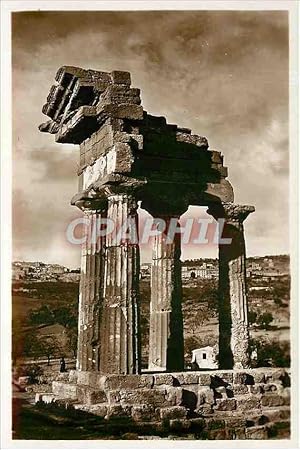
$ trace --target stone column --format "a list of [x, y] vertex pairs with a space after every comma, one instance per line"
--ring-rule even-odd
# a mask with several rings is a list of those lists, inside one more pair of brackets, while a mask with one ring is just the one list
[[[254, 207], [250, 206], [236, 205], [229, 203], [224, 203], [216, 207], [210, 207], [208, 212], [212, 214], [216, 219], [223, 219], [224, 226], [219, 245], [219, 364], [221, 369], [240, 369], [249, 367], [250, 360], [249, 353], [248, 307], [247, 303], [246, 286], [246, 257], [244, 235], [243, 222], [250, 213], [254, 211]], [[231, 243], [226, 242], [222, 240], [231, 240]], [[220, 226], [222, 230], [222, 221]]]
[[[101, 322], [101, 345], [100, 368], [101, 373], [126, 374], [140, 373], [140, 341], [139, 318], [139, 247], [137, 239], [137, 204], [134, 198], [127, 194], [111, 195], [108, 200], [108, 218], [114, 222], [116, 232], [106, 236], [105, 263], [103, 316]], [[128, 235], [128, 239], [122, 237], [120, 242], [120, 227], [125, 226], [123, 235], [126, 231], [126, 223], [131, 231]]]
[[89, 209], [84, 209], [86, 222], [85, 231], [85, 241], [82, 246], [81, 265], [81, 272], [79, 302], [78, 338], [77, 361], [77, 370], [84, 371], [99, 371], [100, 341], [100, 322], [103, 291], [104, 257], [103, 238], [98, 236], [98, 231], [101, 218], [105, 216], [105, 212]]
[[181, 252], [180, 241], [180, 234], [176, 234], [173, 242], [168, 244], [165, 234], [162, 233], [154, 238], [151, 272], [151, 292], [150, 315], [149, 346], [149, 369], [160, 371], [179, 371], [184, 369], [183, 326], [183, 322], [181, 305], [182, 295], [181, 272], [181, 263], [180, 258]]

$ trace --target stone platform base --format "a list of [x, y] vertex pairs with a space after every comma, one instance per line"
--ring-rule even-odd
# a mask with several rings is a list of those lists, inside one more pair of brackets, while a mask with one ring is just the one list
[[55, 402], [102, 417], [107, 420], [118, 417], [126, 417], [140, 425], [153, 425], [153, 430], [168, 426], [173, 433], [188, 433], [192, 430], [197, 432], [200, 439], [274, 439], [290, 437], [290, 377], [288, 369], [259, 368], [261, 369], [194, 372], [167, 373], [135, 375], [104, 375], [94, 372], [83, 372], [71, 371], [64, 381], [53, 381], [53, 393], [40, 393], [36, 395], [36, 402]]

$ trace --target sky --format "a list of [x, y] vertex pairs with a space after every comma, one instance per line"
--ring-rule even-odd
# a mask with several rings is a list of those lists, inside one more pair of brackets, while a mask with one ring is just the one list
[[[221, 151], [224, 156], [224, 165], [228, 167], [230, 181], [234, 188], [236, 203], [255, 205], [256, 211], [244, 222], [248, 256], [289, 253], [288, 226], [289, 155], [288, 134], [288, 15], [281, 11], [218, 11], [108, 12], [47, 12], [13, 13], [12, 24], [13, 118], [13, 259], [59, 263], [73, 268], [80, 265], [80, 248], [67, 242], [66, 231], [68, 224], [75, 218], [80, 216], [80, 211], [70, 205], [70, 200], [77, 191], [77, 174], [79, 151], [77, 146], [55, 143], [53, 135], [39, 132], [38, 125], [47, 120], [41, 111], [58, 68], [64, 64], [105, 71], [120, 70], [131, 71], [132, 86], [140, 88], [143, 107], [151, 114], [164, 115], [168, 122], [191, 128], [193, 133], [208, 137], [210, 149]], [[216, 245], [197, 248], [189, 246], [183, 249], [182, 259], [217, 256]], [[186, 216], [206, 216], [204, 211], [191, 207]], [[150, 253], [143, 250], [142, 258], [148, 261]]]

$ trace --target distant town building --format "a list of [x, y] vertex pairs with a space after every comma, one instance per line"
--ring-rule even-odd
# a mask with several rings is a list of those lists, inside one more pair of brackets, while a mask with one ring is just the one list
[[201, 263], [197, 264], [196, 262], [194, 266], [189, 265], [185, 265], [183, 262], [182, 269], [182, 278], [185, 279], [191, 278], [192, 279], [198, 278], [205, 279], [214, 279], [218, 278], [218, 267], [211, 263]]
[[79, 282], [80, 280], [80, 273], [78, 272], [73, 271], [71, 272], [67, 272], [62, 274], [58, 276], [58, 281], [67, 282]]
[[192, 361], [191, 359], [192, 366], [195, 365], [200, 369], [217, 369], [218, 367], [217, 356], [217, 350], [216, 346], [207, 346], [202, 348], [194, 349], [192, 352]]
[[49, 265], [48, 266], [48, 270], [52, 272], [54, 274], [59, 274], [64, 273], [68, 271], [68, 269], [60, 265], [56, 264], [51, 264]]
[[18, 281], [22, 280], [27, 281], [55, 281], [59, 275], [70, 272], [67, 268], [58, 264], [47, 264], [40, 262], [30, 262], [16, 261], [12, 263], [12, 281]]

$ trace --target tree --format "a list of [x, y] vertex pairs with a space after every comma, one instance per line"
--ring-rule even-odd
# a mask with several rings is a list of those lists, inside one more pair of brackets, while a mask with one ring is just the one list
[[289, 342], [285, 342], [265, 340], [260, 339], [258, 340], [251, 340], [251, 348], [257, 351], [257, 356], [256, 367], [290, 367], [290, 347]]
[[25, 332], [22, 328], [21, 323], [19, 322], [14, 321], [13, 323], [12, 334], [12, 356], [13, 364], [15, 365], [17, 361], [17, 359], [23, 355], [24, 353]]
[[48, 361], [47, 360], [47, 364], [49, 367], [51, 358], [57, 356], [62, 356], [63, 351], [60, 344], [56, 338], [52, 336], [48, 337], [49, 336], [43, 336], [38, 338], [39, 343], [40, 347], [40, 356], [46, 356]]
[[263, 313], [260, 317], [259, 315], [258, 321], [259, 325], [263, 327], [265, 329], [267, 329], [272, 321], [273, 321], [273, 315], [271, 313], [265, 312], [267, 313]]
[[199, 327], [209, 320], [208, 308], [201, 307], [190, 317], [188, 318], [187, 322], [188, 328], [192, 335], [194, 336], [199, 329]]
[[31, 331], [25, 334], [24, 340], [23, 351], [24, 356], [30, 356], [35, 358], [47, 356], [48, 364], [49, 366], [50, 364], [51, 357], [57, 356], [61, 356], [62, 352], [62, 349], [60, 344], [56, 338], [52, 336], [38, 336]]
[[184, 352], [190, 356], [192, 354], [192, 350], [199, 348], [199, 339], [196, 338], [198, 337], [192, 336], [188, 336], [184, 341]]
[[285, 305], [282, 300], [281, 297], [280, 297], [276, 295], [275, 297], [274, 295], [274, 303], [278, 306], [280, 307], [285, 306]]
[[67, 329], [67, 339], [68, 337], [67, 346], [67, 350], [71, 352], [74, 358], [76, 357], [77, 351], [77, 342], [78, 338], [77, 327], [75, 328], [71, 328]]
[[54, 322], [63, 326], [67, 328], [77, 327], [77, 314], [75, 317], [73, 309], [69, 307], [62, 307], [54, 310], [53, 313]]
[[23, 349], [23, 355], [26, 356], [30, 356], [35, 358], [39, 356], [41, 356], [42, 350], [42, 346], [40, 340], [35, 333], [32, 330], [24, 334]]
[[29, 323], [32, 325], [51, 325], [55, 323], [53, 313], [49, 307], [48, 305], [44, 305], [39, 308], [39, 309], [31, 311], [30, 310], [29, 317]]
[[255, 311], [251, 310], [250, 310], [248, 314], [248, 319], [250, 324], [256, 323], [257, 317], [257, 313]]

